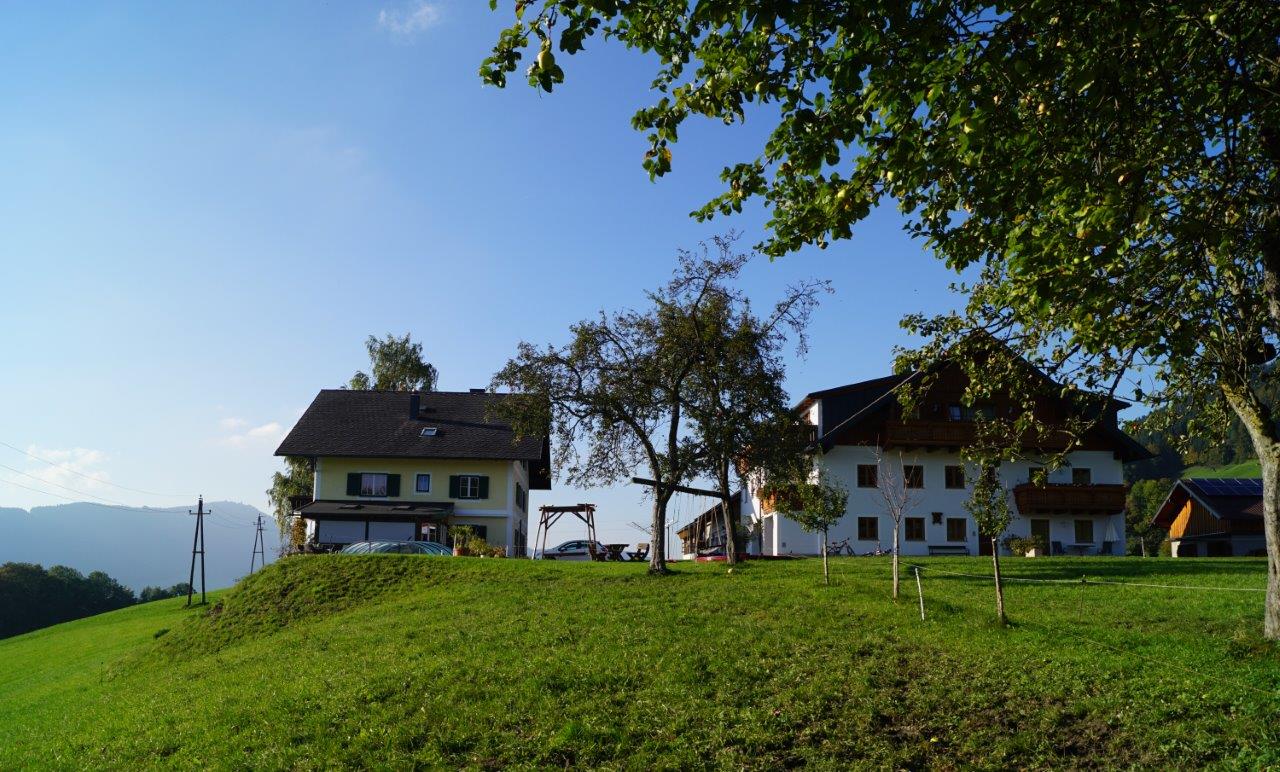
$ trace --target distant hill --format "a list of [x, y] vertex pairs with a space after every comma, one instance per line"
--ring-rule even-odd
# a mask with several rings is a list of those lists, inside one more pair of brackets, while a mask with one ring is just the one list
[[[188, 579], [195, 519], [187, 515], [187, 507], [138, 511], [84, 502], [26, 510], [0, 507], [0, 562], [31, 562], [48, 567], [59, 563], [87, 573], [99, 569], [137, 592], [147, 585], [169, 586]], [[215, 514], [206, 520], [205, 537], [207, 555], [206, 578], [209, 588], [229, 586], [248, 572], [254, 538], [253, 522], [260, 510], [248, 505], [232, 502], [214, 502], [206, 505]], [[268, 518], [264, 530], [268, 562], [276, 557], [278, 538], [274, 521]]]
[[1195, 466], [1186, 468], [1180, 475], [1185, 478], [1257, 478], [1261, 476], [1260, 464], [1258, 460], [1253, 459], [1226, 466]]
[[[1220, 439], [1195, 438], [1183, 453], [1173, 446], [1171, 439], [1185, 434], [1193, 412], [1182, 405], [1170, 408], [1162, 408], [1152, 412], [1164, 412], [1177, 416], [1167, 432], [1145, 431], [1133, 425], [1127, 427], [1132, 436], [1154, 454], [1155, 458], [1127, 465], [1126, 477], [1130, 482], [1146, 479], [1189, 477], [1257, 477], [1259, 472], [1252, 443], [1242, 423], [1232, 414]], [[1274, 411], [1280, 409], [1280, 383], [1268, 383], [1259, 387], [1261, 398], [1269, 404]]]

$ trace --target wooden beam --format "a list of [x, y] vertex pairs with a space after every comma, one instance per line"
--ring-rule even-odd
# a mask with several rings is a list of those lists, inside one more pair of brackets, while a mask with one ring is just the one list
[[669, 486], [650, 479], [633, 477], [632, 482], [638, 484], [658, 488], [669, 488], [674, 491], [681, 492], [727, 500], [729, 497], [721, 494], [721, 492], [712, 490], [694, 488], [678, 485], [673, 485]]

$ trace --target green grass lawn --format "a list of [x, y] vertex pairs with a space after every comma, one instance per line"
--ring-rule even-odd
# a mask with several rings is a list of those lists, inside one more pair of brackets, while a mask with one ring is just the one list
[[[909, 573], [900, 604], [890, 601], [887, 559], [834, 559], [835, 587], [822, 587], [816, 560], [750, 563], [728, 574], [723, 565], [679, 565], [674, 576], [650, 579], [642, 566], [375, 555], [294, 558], [255, 574], [206, 610], [184, 611], [181, 600], [160, 601], [0, 642], [0, 767], [205, 767], [226, 768], [592, 766], [643, 768], [823, 766], [890, 767], [1257, 767], [1280, 764], [1280, 654], [1260, 638], [1262, 593], [1014, 582], [1006, 590], [1013, 627], [996, 627], [990, 583], [940, 572], [981, 573], [990, 567], [985, 559], [922, 560], [928, 619], [921, 623]], [[1009, 576], [1259, 589], [1266, 583], [1262, 560], [1044, 558], [1005, 560]]]
[[1185, 478], [1259, 478], [1261, 474], [1259, 461], [1254, 459], [1227, 466], [1220, 467], [1192, 466], [1184, 470], [1181, 476]]

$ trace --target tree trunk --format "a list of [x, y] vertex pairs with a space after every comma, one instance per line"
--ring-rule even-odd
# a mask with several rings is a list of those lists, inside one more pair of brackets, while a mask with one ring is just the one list
[[827, 532], [825, 528], [822, 532], [821, 554], [823, 562], [824, 584], [830, 586], [827, 544]]
[[659, 486], [655, 491], [653, 510], [649, 567], [648, 571], [652, 574], [668, 574], [666, 563], [666, 545], [665, 541], [666, 509], [670, 497], [669, 493], [664, 494]]
[[1240, 418], [1249, 434], [1260, 463], [1263, 486], [1263, 524], [1267, 554], [1268, 580], [1264, 611], [1264, 637], [1274, 641], [1280, 640], [1280, 443], [1273, 418], [1268, 408], [1260, 402], [1254, 392], [1223, 385], [1223, 391], [1229, 403]]
[[1000, 573], [999, 554], [999, 548], [996, 537], [992, 537], [991, 541], [992, 545], [992, 553], [996, 600], [997, 615], [999, 623], [1003, 625], [1007, 624], [1007, 618], [1005, 613], [1002, 582]]
[[892, 546], [892, 596], [895, 602], [898, 600], [900, 580], [899, 575], [899, 529], [895, 521]]
[[725, 553], [727, 565], [734, 565], [737, 561], [736, 526], [733, 520], [729, 486], [728, 461], [722, 459], [719, 464], [717, 484], [722, 497], [721, 506], [725, 529]]

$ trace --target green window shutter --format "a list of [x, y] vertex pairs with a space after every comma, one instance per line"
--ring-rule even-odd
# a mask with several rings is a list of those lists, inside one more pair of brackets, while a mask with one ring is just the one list
[[348, 473], [347, 478], [347, 483], [346, 494], [349, 496], [357, 496], [360, 494], [361, 486], [361, 473]]
[[483, 499], [487, 499], [489, 496], [489, 476], [481, 476], [478, 478], [479, 484], [478, 498]]
[[387, 493], [388, 497], [398, 497], [400, 494], [400, 483], [401, 475], [397, 474], [389, 474], [387, 481]]
[[449, 478], [449, 497], [454, 499], [459, 498], [460, 492], [460, 487], [459, 476], [455, 475], [451, 475]]

